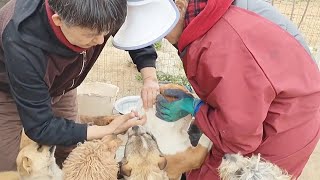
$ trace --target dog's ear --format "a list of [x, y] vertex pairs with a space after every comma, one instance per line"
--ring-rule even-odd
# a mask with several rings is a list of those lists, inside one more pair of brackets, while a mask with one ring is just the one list
[[173, 90], [180, 90], [185, 93], [190, 95], [193, 96], [191, 92], [184, 86], [176, 84], [171, 84], [171, 83], [169, 84], [164, 84], [160, 86], [160, 94], [163, 95], [166, 100], [170, 102], [177, 100], [176, 97], [172, 96], [169, 96], [165, 94], [165, 91], [170, 89]]
[[120, 174], [125, 176], [130, 177], [131, 175], [132, 168], [130, 167], [127, 160], [125, 159], [127, 158], [123, 158], [121, 162], [119, 163], [120, 169]]
[[160, 170], [163, 170], [167, 165], [167, 159], [162, 155], [161, 154], [158, 162], [158, 166]]
[[23, 156], [19, 165], [18, 163], [18, 172], [23, 176], [27, 176], [31, 174], [32, 170], [32, 160], [29, 158], [25, 156], [24, 157]]

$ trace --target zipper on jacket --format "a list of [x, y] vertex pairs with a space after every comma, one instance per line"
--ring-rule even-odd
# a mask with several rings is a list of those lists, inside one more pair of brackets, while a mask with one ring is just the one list
[[80, 73], [79, 72], [78, 76], [83, 72], [85, 64], [87, 60], [87, 58], [86, 51], [82, 51], [84, 52], [79, 53], [83, 55], [82, 62], [82, 67]]
[[[82, 73], [84, 69], [87, 59], [86, 51], [84, 51], [80, 53], [83, 57], [82, 60], [82, 65], [81, 69], [79, 73], [76, 77], [79, 77]], [[75, 77], [72, 81], [72, 85], [67, 89], [70, 89], [74, 86], [75, 82]]]

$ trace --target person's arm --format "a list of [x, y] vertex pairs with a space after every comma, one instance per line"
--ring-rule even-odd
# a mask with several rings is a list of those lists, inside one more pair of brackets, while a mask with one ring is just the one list
[[51, 103], [51, 99], [46, 82], [44, 81], [46, 65], [41, 58], [46, 58], [38, 48], [32, 47], [25, 47], [24, 45], [17, 43], [10, 39], [4, 39], [4, 49], [6, 60], [6, 68], [8, 72], [9, 81], [11, 89], [11, 93], [16, 103], [17, 107], [25, 132], [29, 138], [39, 143], [49, 145], [72, 145], [86, 140], [87, 134], [87, 124], [76, 124], [74, 121], [55, 116], [52, 110]]
[[229, 50], [223, 50], [215, 43], [216, 48], [211, 48], [204, 50], [200, 57], [205, 59], [200, 61], [199, 67], [201, 72], [197, 73], [197, 87], [201, 87], [201, 91], [206, 92], [207, 96], [205, 104], [201, 106], [199, 110], [195, 115], [195, 122], [200, 129], [212, 140], [214, 148], [224, 153], [238, 153], [247, 154], [255, 151], [261, 143], [263, 139], [263, 124], [268, 114], [269, 108], [276, 95], [272, 85], [254, 58], [244, 46], [234, 41], [235, 45], [229, 46]]
[[[144, 124], [146, 120], [135, 113], [129, 113], [115, 118], [109, 125], [103, 126], [89, 126], [86, 124], [79, 124], [64, 118], [55, 116], [51, 106], [51, 98], [46, 84], [44, 81], [46, 65], [40, 58], [45, 58], [41, 50], [33, 47], [28, 47], [6, 39], [4, 48], [6, 59], [6, 65], [11, 89], [11, 93], [16, 103], [17, 107], [26, 135], [35, 142], [46, 145], [62, 145], [66, 146], [71, 145], [88, 140], [99, 139], [109, 134], [118, 134], [125, 131], [132, 126]], [[35, 61], [30, 61], [31, 58]]]
[[133, 61], [134, 64], [136, 64], [137, 68], [138, 71], [140, 72], [142, 68], [151, 67], [155, 68], [156, 67], [155, 62], [156, 64], [157, 54], [155, 48], [152, 46], [147, 46], [147, 47], [135, 50], [130, 50], [129, 53], [130, 56]]
[[158, 81], [156, 74], [156, 68], [155, 63], [157, 58], [157, 54], [154, 47], [153, 46], [149, 46], [141, 49], [129, 51], [130, 56], [135, 64], [136, 64], [138, 71], [140, 71], [142, 76], [143, 82], [143, 86], [141, 91], [141, 95], [143, 102], [144, 108], [152, 108], [153, 105], [155, 101], [156, 96], [159, 92], [159, 88]]
[[156, 69], [153, 67], [146, 67], [140, 70], [142, 76], [143, 82], [143, 86], [141, 92], [141, 96], [143, 101], [143, 105], [145, 109], [152, 108], [154, 103], [155, 103], [156, 96], [159, 94], [159, 87], [158, 80], [156, 74]]

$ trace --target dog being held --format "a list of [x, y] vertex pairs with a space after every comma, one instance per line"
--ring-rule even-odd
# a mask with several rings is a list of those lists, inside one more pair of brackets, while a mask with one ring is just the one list
[[[180, 179], [182, 174], [188, 171], [199, 168], [202, 164], [211, 148], [212, 144], [211, 140], [206, 136], [202, 134], [198, 143], [194, 147], [191, 143], [188, 132], [190, 126], [193, 120], [191, 115], [186, 116], [174, 122], [169, 122], [162, 120], [157, 117], [154, 109], [149, 109], [146, 113], [147, 118], [147, 122], [145, 125], [148, 129], [155, 137], [157, 141], [160, 150], [165, 156], [167, 160], [167, 165], [165, 169], [168, 175], [169, 179], [174, 180]], [[192, 95], [185, 87], [180, 85], [174, 84], [165, 84], [160, 86], [160, 94], [164, 96], [169, 102], [176, 100], [176, 97], [166, 96], [164, 95], [164, 91], [168, 89], [178, 89]]]
[[160, 151], [155, 138], [149, 133], [146, 130], [143, 126], [135, 126], [128, 130], [128, 140], [125, 147], [124, 157], [121, 162], [120, 172], [126, 180], [167, 180], [169, 179], [164, 169], [167, 163], [166, 159]]
[[245, 157], [239, 154], [226, 154], [223, 158], [222, 162], [218, 169], [219, 170], [219, 174], [222, 180], [291, 180], [291, 176], [287, 174], [287, 172], [280, 169], [279, 167], [272, 163], [261, 159], [260, 155], [254, 155], [250, 157]]
[[[204, 135], [202, 135], [196, 147], [193, 147], [190, 141], [188, 131], [190, 125], [192, 121], [191, 114], [174, 122], [167, 122], [156, 117], [155, 108], [153, 108], [146, 111], [145, 114], [148, 120], [144, 126], [147, 129], [148, 133], [141, 133], [137, 136], [131, 131], [131, 135], [127, 144], [126, 145], [125, 150], [126, 156], [124, 162], [129, 168], [121, 168], [123, 169], [122, 173], [128, 175], [129, 169], [131, 173], [130, 179], [140, 179], [138, 178], [132, 178], [132, 174], [136, 175], [135, 171], [140, 172], [141, 166], [148, 170], [143, 171], [141, 179], [145, 178], [147, 180], [149, 175], [155, 179], [155, 174], [158, 174], [159, 179], [168, 179], [173, 180], [180, 179], [182, 173], [199, 168], [205, 159], [212, 144], [210, 140]], [[182, 86], [174, 84], [165, 84], [160, 87], [160, 94], [166, 89], [180, 89], [188, 93], [190, 92]], [[165, 170], [167, 177], [161, 177], [159, 173], [163, 176], [162, 167]], [[175, 97], [165, 97], [170, 101], [174, 101]], [[137, 155], [134, 156], [128, 153], [130, 152]], [[166, 166], [161, 166], [165, 163], [166, 161]]]
[[27, 145], [21, 149], [18, 155], [16, 160], [17, 166], [17, 172], [12, 171], [0, 173], [0, 179], [13, 180], [62, 180], [62, 172], [56, 163], [54, 155], [55, 150], [55, 146], [47, 146], [38, 144], [33, 142]]

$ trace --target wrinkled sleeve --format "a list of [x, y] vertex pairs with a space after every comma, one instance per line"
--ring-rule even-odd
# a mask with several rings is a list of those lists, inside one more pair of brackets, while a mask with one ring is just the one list
[[208, 96], [206, 100], [206, 104], [202, 106], [196, 115], [196, 123], [200, 128], [212, 141], [216, 149], [223, 153], [236, 153], [240, 152], [246, 154], [254, 152], [263, 140], [263, 125], [264, 121], [267, 117], [269, 107], [275, 96], [275, 92], [272, 85], [249, 51], [243, 46], [237, 46], [231, 45], [229, 50], [223, 49], [219, 47], [205, 51], [201, 56], [201, 60], [199, 65], [197, 78], [202, 79], [197, 81], [202, 91], [207, 91]]
[[85, 140], [87, 131], [87, 125], [83, 124], [76, 124], [74, 121], [55, 116], [52, 110], [51, 103], [51, 98], [46, 84], [44, 80], [44, 76], [46, 68], [35, 68], [40, 66], [47, 67], [40, 64], [46, 61], [40, 59], [45, 58], [41, 50], [33, 47], [26, 47], [23, 45], [10, 41], [6, 41], [4, 47], [6, 61], [6, 65], [11, 89], [11, 93], [16, 103], [19, 114], [25, 131], [29, 138], [39, 143], [47, 145], [72, 145]]
[[152, 44], [151, 46], [147, 46], [147, 47], [135, 50], [131, 50], [130, 49], [129, 54], [132, 59], [134, 64], [136, 64], [138, 71], [146, 67], [156, 67], [156, 64], [157, 54], [155, 49]]

